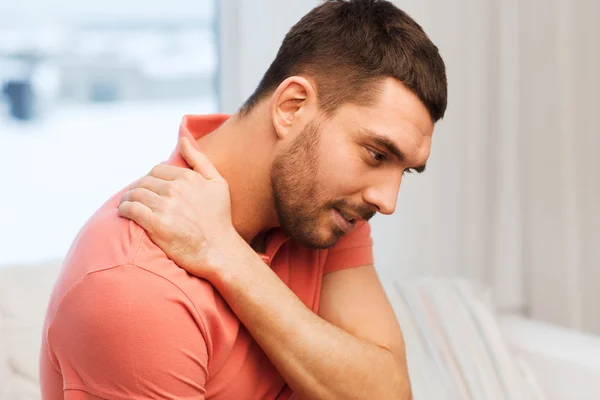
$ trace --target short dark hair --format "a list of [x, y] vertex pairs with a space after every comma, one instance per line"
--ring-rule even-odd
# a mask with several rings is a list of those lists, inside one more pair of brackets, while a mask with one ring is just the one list
[[434, 123], [444, 116], [447, 103], [447, 84], [445, 66], [437, 48], [427, 36], [420, 25], [404, 12], [388, 1], [378, 0], [328, 0], [305, 15], [286, 35], [275, 58], [256, 89], [240, 109], [242, 115], [251, 111], [257, 103], [274, 92], [281, 83], [290, 76], [305, 75], [314, 79], [319, 104], [325, 114], [332, 114], [341, 104], [350, 103], [368, 105], [376, 102], [381, 82], [387, 77], [395, 78], [416, 94], [428, 110]]

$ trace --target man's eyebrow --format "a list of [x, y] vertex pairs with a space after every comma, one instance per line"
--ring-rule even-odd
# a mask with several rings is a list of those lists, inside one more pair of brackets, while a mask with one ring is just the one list
[[[401, 163], [406, 162], [406, 158], [404, 154], [401, 150], [396, 143], [386, 136], [379, 134], [368, 129], [361, 129], [361, 133], [368, 137], [372, 141], [377, 145], [383, 147], [390, 153], [396, 157]], [[409, 168], [418, 173], [424, 172], [426, 168], [426, 164], [418, 166]]]

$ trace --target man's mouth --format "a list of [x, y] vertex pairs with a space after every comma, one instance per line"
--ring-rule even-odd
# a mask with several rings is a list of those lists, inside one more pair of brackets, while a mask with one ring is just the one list
[[336, 208], [332, 210], [336, 224], [340, 230], [346, 234], [352, 231], [355, 225], [356, 219], [346, 213], [343, 212]]
[[341, 210], [336, 208], [336, 211], [338, 211], [342, 217], [348, 221], [349, 223], [353, 224], [356, 222], [356, 218]]

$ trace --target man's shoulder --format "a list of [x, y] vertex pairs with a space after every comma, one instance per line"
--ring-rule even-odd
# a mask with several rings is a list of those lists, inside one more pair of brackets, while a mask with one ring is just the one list
[[127, 303], [132, 296], [145, 299], [148, 306], [169, 302], [189, 309], [190, 314], [200, 318], [204, 315], [218, 314], [223, 308], [220, 303], [221, 298], [207, 281], [192, 276], [172, 262], [161, 249], [153, 243], [145, 231], [133, 221], [118, 216], [118, 206], [120, 199], [127, 189], [125, 188], [113, 196], [98, 209], [80, 230], [64, 260], [61, 273], [53, 291], [48, 312], [50, 319], [67, 297], [76, 303], [83, 300], [77, 297], [92, 297], [101, 304], [109, 296], [119, 303]]
[[112, 275], [122, 267], [134, 269], [138, 275], [146, 277], [161, 277], [167, 282], [171, 282], [175, 287], [187, 285], [179, 285], [181, 280], [185, 280], [190, 276], [175, 265], [160, 248], [153, 243], [144, 229], [134, 222], [118, 215], [118, 207], [121, 198], [128, 188], [126, 187], [106, 201], [90, 218], [79, 231], [64, 261], [61, 279], [68, 281], [72, 284], [85, 276], [89, 279], [96, 275]]
[[85, 265], [86, 272], [122, 264], [131, 263], [144, 233], [143, 229], [130, 221], [119, 216], [118, 211], [119, 200], [128, 188], [124, 188], [106, 201], [85, 223], [77, 234], [65, 259], [65, 265]]
[[73, 260], [67, 260], [55, 285], [51, 300], [51, 308], [54, 302], [57, 309], [66, 301], [81, 304], [91, 298], [101, 307], [109, 301], [130, 305], [132, 298], [145, 299], [145, 306], [150, 307], [158, 303], [169, 302], [180, 304], [197, 313], [211, 307], [211, 299], [214, 295], [213, 289], [208, 282], [193, 278], [184, 271], [175, 266], [167, 268], [166, 261], [163, 269], [158, 263], [148, 266], [124, 263], [102, 267], [97, 265], [91, 270]]
[[108, 324], [132, 331], [144, 330], [160, 332], [165, 331], [165, 323], [183, 335], [201, 335], [208, 345], [225, 337], [234, 337], [230, 332], [236, 332], [239, 327], [239, 321], [208, 282], [191, 276], [177, 266], [167, 269], [166, 264], [164, 269], [133, 264], [120, 264], [88, 272], [80, 276], [74, 281], [59, 279], [51, 299], [46, 317], [45, 331], [49, 336], [51, 329], [55, 332], [68, 327], [82, 329], [99, 324]]
[[[177, 374], [176, 379], [187, 375], [203, 384], [209, 357], [213, 352], [214, 339], [202, 316], [176, 286], [163, 277], [132, 264], [124, 264], [90, 272], [82, 276], [63, 292], [59, 302], [49, 310], [44, 328], [45, 347], [55, 366], [68, 365], [63, 372], [64, 386], [85, 388], [101, 393], [103, 398], [109, 398], [120, 390], [135, 393], [142, 390], [136, 377], [141, 376], [147, 381], [162, 386], [166, 391], [175, 388], [182, 382], [173, 382], [170, 378], [171, 374]], [[81, 372], [86, 378], [85, 383], [79, 380]], [[127, 397], [122, 393], [119, 398]]]

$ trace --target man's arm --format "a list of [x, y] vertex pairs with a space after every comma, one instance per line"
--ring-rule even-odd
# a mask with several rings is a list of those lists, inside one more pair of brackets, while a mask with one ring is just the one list
[[[65, 399], [85, 399], [138, 400], [155, 398], [168, 399], [204, 399], [208, 360], [208, 355], [204, 333], [199, 326], [198, 315], [191, 303], [173, 284], [161, 277], [133, 265], [122, 265], [114, 268], [89, 274], [77, 283], [65, 296], [49, 329], [48, 338], [55, 368], [60, 369], [63, 377], [62, 387]], [[42, 380], [44, 398], [55, 398], [47, 389], [49, 383]], [[52, 368], [49, 364], [42, 368]]]
[[398, 370], [407, 384], [405, 393], [397, 398], [412, 398], [408, 376], [404, 339], [396, 318], [375, 270], [372, 265], [364, 266], [339, 270], [325, 275], [323, 279], [319, 311], [319, 315], [326, 320], [348, 332], [357, 338], [374, 344], [392, 353], [395, 359]]
[[212, 282], [273, 363], [292, 389], [304, 399], [411, 399], [411, 393], [400, 332], [374, 271], [370, 266], [332, 272], [324, 280], [322, 304], [320, 312], [323, 318], [312, 313], [257, 255], [249, 252], [235, 267], [229, 265], [219, 269], [222, 273]]

